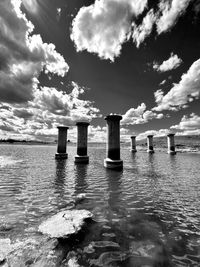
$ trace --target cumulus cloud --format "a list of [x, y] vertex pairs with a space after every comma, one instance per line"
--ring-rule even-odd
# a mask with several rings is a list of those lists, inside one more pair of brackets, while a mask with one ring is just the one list
[[[104, 127], [96, 126], [96, 127], [91, 125], [88, 129], [88, 138], [89, 142], [94, 142], [94, 143], [98, 142], [101, 143], [105, 143], [107, 139], [107, 128], [105, 125]], [[120, 127], [120, 140], [123, 142], [130, 141], [130, 137], [129, 130], [123, 127]]]
[[171, 126], [171, 130], [172, 129], [183, 131], [193, 131], [200, 130], [200, 116], [196, 115], [195, 113], [191, 113], [189, 116], [185, 115], [182, 118], [179, 124]]
[[142, 42], [151, 34], [153, 27], [154, 24], [157, 18], [157, 17], [154, 13], [153, 9], [151, 9], [143, 19], [142, 23], [138, 26], [133, 22], [132, 27], [133, 25], [133, 31], [132, 36], [133, 40], [136, 44], [137, 47], [139, 47]]
[[158, 6], [158, 11], [156, 12], [152, 9], [149, 11], [143, 19], [142, 23], [140, 25], [136, 25], [133, 21], [133, 32], [132, 34], [133, 40], [136, 44], [138, 48], [143, 41], [151, 34], [154, 24], [156, 25], [157, 30], [157, 34], [159, 35], [170, 30], [171, 30], [171, 28], [175, 26], [178, 20], [184, 13], [192, 0], [170, 0], [172, 1], [166, 0], [161, 0]]
[[161, 14], [156, 23], [157, 25], [157, 30], [158, 34], [169, 31], [176, 23], [179, 17], [184, 14], [188, 6], [192, 0], [174, 0], [170, 1], [162, 0], [159, 5], [159, 9], [161, 13]]
[[[85, 92], [85, 89], [72, 82], [70, 94], [52, 87], [41, 87], [38, 78], [42, 70], [47, 74], [51, 73], [62, 77], [67, 73], [69, 68], [62, 55], [57, 52], [54, 44], [48, 44], [43, 42], [41, 36], [33, 34], [34, 25], [29, 21], [21, 10], [22, 0], [2, 0], [0, 3], [0, 16], [1, 20], [0, 27], [0, 106], [1, 113], [0, 122], [0, 133], [2, 138], [31, 139], [40, 139], [56, 137], [57, 133], [57, 125], [74, 125], [77, 120], [85, 120], [89, 121], [93, 118], [99, 116], [99, 110], [93, 106], [92, 102], [81, 99], [81, 95]], [[23, 0], [24, 7], [29, 8], [30, 1]]]
[[69, 67], [65, 60], [56, 50], [54, 44], [48, 44], [43, 42], [41, 36], [33, 34], [34, 25], [26, 19], [26, 15], [22, 13], [21, 8], [22, 0], [0, 0], [0, 15], [1, 19], [0, 28], [0, 33], [1, 37], [0, 44], [0, 101], [12, 103], [22, 103], [32, 99], [33, 97], [33, 92], [37, 87], [39, 82], [37, 78], [43, 69], [47, 73], [52, 73], [63, 77], [68, 71]]
[[76, 46], [77, 51], [81, 51], [86, 50], [89, 52], [98, 54], [100, 58], [107, 59], [114, 61], [114, 58], [120, 55], [122, 44], [130, 38], [131, 28], [131, 21], [133, 17], [137, 17], [140, 13], [141, 14], [147, 5], [147, 0], [140, 0], [142, 1], [134, 0], [96, 0], [95, 3], [87, 7], [82, 7], [73, 21], [72, 28], [71, 38], [74, 42]]
[[104, 126], [105, 127], [96, 126], [96, 127], [91, 125], [88, 129], [88, 141], [91, 142], [95, 143], [96, 142], [102, 143], [106, 142], [106, 127]]
[[153, 68], [159, 72], [165, 72], [170, 70], [175, 69], [179, 67], [181, 65], [182, 61], [178, 56], [173, 54], [174, 53], [171, 53], [170, 58], [162, 62], [163, 63], [159, 65], [158, 63], [154, 62], [153, 67]]
[[123, 116], [123, 118], [121, 122], [122, 125], [134, 125], [147, 123], [149, 121], [153, 119], [159, 119], [163, 118], [163, 114], [159, 113], [159, 114], [150, 110], [146, 110], [146, 106], [145, 103], [143, 103], [136, 108], [132, 108], [127, 111]]
[[176, 111], [182, 108], [184, 108], [187, 103], [199, 98], [200, 90], [200, 59], [199, 59], [192, 64], [187, 73], [182, 75], [180, 82], [176, 84], [174, 84], [170, 91], [165, 95], [164, 96], [164, 92], [160, 89], [158, 90], [154, 93], [156, 104], [157, 102], [157, 107], [153, 108], [153, 110], [158, 111], [167, 110], [171, 110]]
[[171, 132], [169, 129], [162, 129], [158, 130], [148, 130], [139, 134], [137, 137], [137, 140], [141, 140], [147, 138], [148, 135], [153, 135], [155, 137], [160, 137], [165, 136]]
[[153, 9], [149, 10], [139, 25], [136, 22], [136, 18], [141, 15], [147, 6], [147, 0], [100, 0], [96, 0], [95, 3], [87, 7], [82, 7], [73, 21], [72, 28], [71, 39], [74, 41], [77, 51], [81, 51], [86, 50], [91, 53], [96, 53], [101, 59], [108, 59], [112, 61], [120, 55], [122, 45], [132, 37], [137, 47], [151, 34], [154, 25], [156, 25], [158, 35], [171, 29], [177, 22], [179, 18], [186, 10], [189, 4], [193, 0], [161, 0], [157, 8], [157, 12]]
[[19, 136], [30, 139], [44, 139], [46, 136], [55, 138], [57, 134], [57, 126], [62, 125], [66, 125], [71, 126], [75, 125], [75, 122], [80, 120], [89, 121], [93, 118], [100, 116], [98, 108], [93, 107], [93, 103], [87, 100], [83, 100], [79, 97], [84, 93], [84, 89], [80, 87], [75, 83], [72, 83], [73, 88], [71, 93], [67, 94], [54, 88], [43, 87], [34, 91], [33, 94], [33, 99], [23, 104], [0, 104], [1, 115], [0, 120], [0, 126], [1, 134], [6, 135], [6, 131], [15, 136], [19, 135]]
[[195, 113], [191, 113], [189, 116], [185, 115], [182, 118], [179, 124], [171, 126], [169, 129], [150, 130], [148, 130], [137, 135], [137, 140], [141, 140], [146, 138], [148, 135], [152, 135], [156, 137], [166, 136], [168, 134], [172, 132], [176, 134], [177, 135], [199, 135], [200, 133], [200, 116], [196, 115]]

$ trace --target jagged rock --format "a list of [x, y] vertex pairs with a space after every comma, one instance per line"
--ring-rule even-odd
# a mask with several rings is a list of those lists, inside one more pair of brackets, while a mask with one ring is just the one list
[[9, 238], [5, 238], [7, 239], [0, 239], [0, 263], [4, 261], [7, 257], [7, 256], [10, 252], [12, 248], [11, 246], [11, 242]]
[[76, 252], [74, 251], [70, 251], [67, 256], [67, 257], [64, 262], [64, 265], [62, 266], [73, 267], [81, 267], [78, 262], [78, 256]]
[[70, 259], [69, 259], [68, 263], [68, 267], [80, 267], [80, 265], [78, 263], [76, 258], [75, 257]]
[[62, 211], [50, 218], [39, 226], [39, 231], [43, 233], [44, 234], [46, 234], [52, 238], [65, 238], [72, 234], [76, 234], [81, 228], [83, 225], [85, 221], [85, 219], [90, 218], [92, 217], [92, 213], [86, 210], [68, 210], [66, 211]]
[[56, 248], [58, 244], [58, 240], [56, 239], [50, 239], [50, 240], [45, 237], [41, 238], [41, 237], [37, 239], [28, 239], [16, 240], [16, 242], [11, 244], [8, 252], [4, 261], [0, 262], [0, 266], [5, 267], [14, 267], [18, 266], [23, 267], [29, 266], [34, 267], [52, 267], [59, 266], [62, 261], [63, 257], [63, 251]]

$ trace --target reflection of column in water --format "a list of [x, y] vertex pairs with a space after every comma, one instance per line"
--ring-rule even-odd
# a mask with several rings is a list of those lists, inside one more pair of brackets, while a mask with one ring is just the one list
[[172, 176], [175, 177], [179, 177], [181, 172], [180, 171], [182, 168], [181, 167], [178, 163], [178, 158], [173, 156], [173, 154], [170, 154], [169, 159], [168, 157], [169, 164], [169, 168], [168, 168], [170, 171]]
[[155, 155], [151, 153], [149, 153], [147, 159], [148, 157], [148, 169], [149, 167], [148, 172], [148, 176], [153, 177], [151, 178], [155, 178], [157, 176], [157, 172], [155, 170]]
[[[138, 168], [139, 168], [141, 162], [141, 158], [140, 158], [142, 154], [132, 153], [130, 155], [131, 157], [130, 164], [129, 168], [131, 168], [131, 172], [138, 175], [139, 172]], [[134, 177], [133, 178], [134, 180]]]
[[65, 192], [65, 186], [66, 168], [66, 159], [62, 159], [64, 160], [56, 160], [56, 166], [55, 181], [54, 185], [55, 189], [54, 194], [59, 198], [57, 202], [59, 203], [56, 205], [60, 206], [61, 203], [60, 202], [59, 204], [60, 200], [64, 200]]
[[112, 173], [114, 172], [108, 170], [106, 171], [108, 184], [109, 197], [108, 202], [110, 209], [118, 213], [123, 210], [119, 207], [121, 207], [122, 202], [121, 198], [122, 190], [121, 186], [123, 173], [122, 172], [118, 172]]
[[78, 194], [85, 193], [88, 186], [87, 181], [86, 183], [87, 177], [87, 175], [88, 165], [87, 165], [77, 164], [79, 165], [75, 165], [74, 169], [75, 177], [75, 189], [74, 193], [76, 197]]

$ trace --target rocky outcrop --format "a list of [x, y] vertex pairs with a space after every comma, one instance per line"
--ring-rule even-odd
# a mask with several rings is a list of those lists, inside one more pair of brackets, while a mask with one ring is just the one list
[[39, 231], [42, 233], [47, 235], [52, 238], [66, 238], [71, 235], [73, 234], [77, 234], [84, 224], [86, 219], [92, 218], [92, 213], [86, 210], [68, 210], [60, 212], [59, 213], [53, 216], [39, 226]]

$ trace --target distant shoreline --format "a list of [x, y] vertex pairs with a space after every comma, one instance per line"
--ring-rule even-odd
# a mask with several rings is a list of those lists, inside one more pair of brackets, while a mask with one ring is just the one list
[[[192, 152], [199, 152], [200, 150], [200, 136], [198, 135], [195, 135], [191, 136], [175, 136], [175, 144], [177, 152], [179, 151]], [[57, 142], [34, 141], [19, 140], [11, 139], [7, 139], [9, 140], [0, 140], [1, 145], [2, 144], [9, 145], [38, 145], [57, 146]], [[167, 149], [167, 140], [166, 136], [162, 137], [154, 137], [154, 146], [155, 150], [163, 149]], [[137, 140], [137, 144], [138, 150], [145, 150], [147, 145], [146, 142], [146, 138], [142, 140]], [[97, 147], [104, 147], [106, 146], [106, 142], [88, 142], [88, 147], [96, 146]], [[121, 141], [121, 148], [128, 148], [131, 146], [130, 142], [125, 142]], [[76, 146], [76, 142], [67, 142], [67, 146]], [[143, 149], [138, 149], [141, 148]]]

